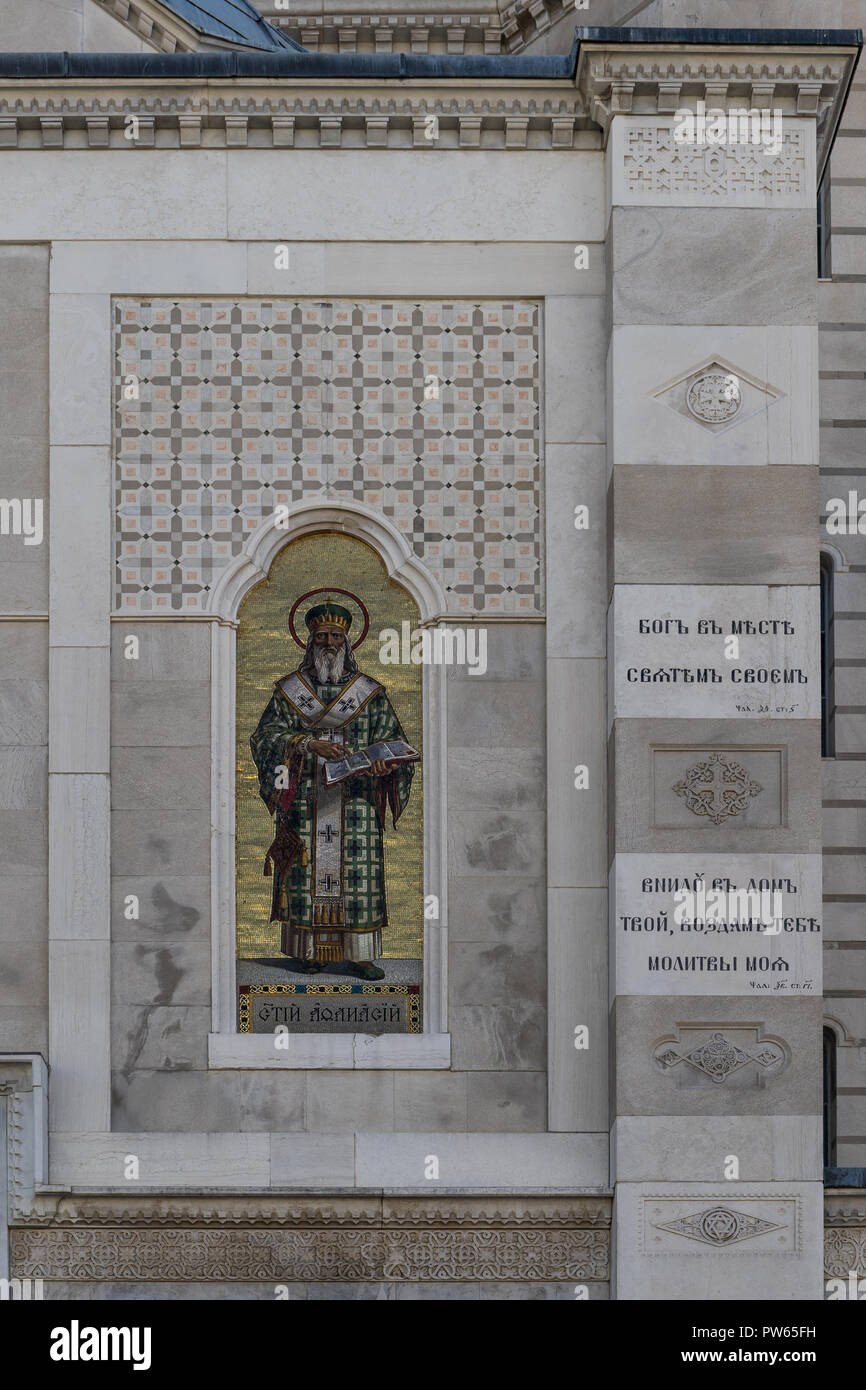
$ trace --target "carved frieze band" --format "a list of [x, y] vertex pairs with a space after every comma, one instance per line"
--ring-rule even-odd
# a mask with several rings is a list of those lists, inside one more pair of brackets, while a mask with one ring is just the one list
[[[61, 91], [48, 92], [18, 84], [0, 89], [0, 148], [153, 149], [158, 140], [159, 148], [339, 148], [560, 150], [573, 147], [575, 129], [585, 110], [582, 98], [574, 93], [516, 97], [512, 87], [479, 99], [466, 96], [462, 90], [433, 98], [427, 92], [393, 96], [390, 91], [334, 98], [326, 92], [293, 96], [288, 86], [239, 94], [231, 82], [207, 84], [207, 97], [202, 96], [202, 83], [189, 91], [157, 86], [112, 94], [84, 82], [65, 81]], [[429, 119], [434, 114], [439, 122], [433, 139]]]
[[[859, 1227], [829, 1227], [824, 1230], [824, 1259], [825, 1277], [846, 1279], [851, 1271], [855, 1271], [859, 1278], [866, 1278], [866, 1224]], [[858, 1214], [859, 1221], [864, 1221], [864, 1214], [861, 1210]]]
[[74, 1281], [126, 1280], [159, 1281], [451, 1281], [606, 1281], [609, 1277], [609, 1232], [596, 1229], [446, 1229], [408, 1230], [284, 1229], [48, 1228], [13, 1230], [10, 1234], [11, 1269], [15, 1276]]

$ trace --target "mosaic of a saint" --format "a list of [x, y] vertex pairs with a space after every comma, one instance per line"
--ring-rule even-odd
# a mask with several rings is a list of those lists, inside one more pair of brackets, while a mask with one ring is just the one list
[[[383, 686], [358, 668], [350, 636], [353, 614], [331, 596], [347, 592], [332, 587], [326, 600], [310, 607], [303, 616], [308, 632], [306, 643], [297, 637], [293, 616], [310, 593], [295, 603], [288, 623], [292, 637], [305, 651], [298, 669], [280, 679], [249, 743], [258, 772], [260, 796], [275, 819], [275, 835], [266, 857], [265, 872], [274, 874], [270, 921], [281, 924], [281, 950], [289, 967], [309, 974], [335, 967], [373, 981], [385, 976], [373, 961], [382, 955], [382, 935], [387, 923], [383, 835], [387, 812], [395, 825], [409, 801], [417, 752], [407, 744], [403, 728]], [[364, 615], [364, 628], [354, 645], [358, 646], [366, 634], [368, 619], [362, 602], [350, 594]]]

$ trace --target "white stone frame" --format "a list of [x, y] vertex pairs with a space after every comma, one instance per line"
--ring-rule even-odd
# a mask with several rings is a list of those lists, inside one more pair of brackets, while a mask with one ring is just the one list
[[236, 633], [239, 608], [246, 595], [266, 577], [283, 546], [302, 536], [337, 531], [366, 540], [384, 563], [390, 578], [401, 585], [418, 605], [421, 623], [428, 624], [445, 615], [446, 597], [436, 578], [413, 556], [407, 542], [387, 518], [358, 503], [312, 500], [293, 508], [283, 525], [270, 516], [254, 533], [246, 551], [223, 572], [211, 596], [211, 611], [218, 620], [212, 624], [211, 699], [212, 798], [211, 862], [213, 1031], [207, 1043], [210, 1068], [394, 1067], [449, 1067], [451, 1045], [447, 1033], [447, 868], [445, 758], [445, 667], [422, 667], [422, 709], [425, 786], [424, 847], [424, 894], [436, 892], [441, 910], [438, 922], [424, 922], [424, 1032], [418, 1035], [290, 1034], [278, 1050], [271, 1034], [238, 1034], [236, 1022], [235, 784], [235, 745]]
[[[390, 1154], [389, 1184], [418, 1191], [417, 1152], [428, 1153], [433, 1136], [410, 1134], [126, 1133], [111, 1130], [110, 1054], [109, 651], [112, 575], [113, 413], [112, 296], [328, 296], [533, 298], [543, 311], [542, 393], [549, 687], [585, 672], [588, 701], [576, 732], [561, 701], [548, 706], [548, 738], [556, 784], [548, 787], [548, 1031], [549, 1113], [547, 1134], [436, 1134], [437, 1154], [454, 1157], [453, 1183], [494, 1190], [605, 1189], [608, 1176], [606, 1052], [594, 1050], [592, 1067], [574, 1075], [573, 1019], [588, 1017], [604, 1035], [607, 1003], [596, 979], [606, 966], [607, 928], [603, 804], [605, 638], [603, 620], [588, 641], [568, 629], [574, 582], [571, 513], [590, 487], [597, 518], [604, 516], [604, 260], [598, 204], [591, 198], [567, 241], [328, 243], [292, 242], [292, 283], [273, 268], [272, 243], [225, 241], [55, 241], [51, 248], [51, 516], [59, 523], [51, 538], [50, 823], [49, 990], [51, 1181], [66, 1186], [126, 1191], [124, 1154], [137, 1153], [152, 1183], [200, 1189], [364, 1187], [381, 1183], [383, 1154]], [[605, 604], [604, 525], [598, 526], [579, 566], [581, 587], [603, 614]], [[597, 794], [575, 810], [564, 747], [595, 765]], [[69, 678], [88, 680], [87, 695], [74, 709], [65, 698], [63, 661], [70, 663]], [[593, 244], [589, 270], [574, 272], [574, 241]], [[150, 615], [120, 613], [114, 621], [147, 622]], [[392, 1054], [389, 1066], [405, 1070], [406, 1058]], [[86, 364], [81, 357], [82, 341], [92, 345]], [[577, 360], [589, 368], [575, 379]], [[553, 537], [564, 516], [565, 535]], [[585, 848], [576, 859], [575, 836]], [[445, 978], [431, 984], [441, 995]]]

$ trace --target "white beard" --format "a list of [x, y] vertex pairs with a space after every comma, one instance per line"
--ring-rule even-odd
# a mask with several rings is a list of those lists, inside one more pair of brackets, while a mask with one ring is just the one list
[[314, 648], [313, 656], [318, 683], [337, 683], [342, 679], [345, 657], [345, 646], [335, 651], [331, 651], [321, 648]]

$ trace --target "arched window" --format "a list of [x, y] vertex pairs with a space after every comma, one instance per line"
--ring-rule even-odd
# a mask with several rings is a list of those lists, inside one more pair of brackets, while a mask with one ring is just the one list
[[823, 1163], [825, 1168], [836, 1167], [836, 1037], [832, 1028], [826, 1027], [823, 1030]]
[[833, 688], [833, 561], [829, 554], [822, 551], [820, 559], [820, 629], [821, 651], [821, 751], [823, 757], [834, 757], [834, 708], [835, 704]]

